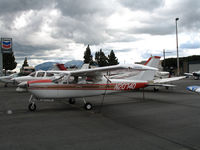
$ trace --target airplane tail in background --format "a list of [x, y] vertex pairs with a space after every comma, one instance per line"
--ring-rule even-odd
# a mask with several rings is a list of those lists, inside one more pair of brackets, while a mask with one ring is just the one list
[[[130, 77], [129, 79], [132, 80], [142, 80], [149, 81], [153, 80], [155, 75], [156, 71], [149, 70], [147, 71], [142, 71], [138, 74], [135, 76]], [[160, 60], [160, 56], [151, 56], [148, 60], [144, 65], [151, 67], [158, 68]]]
[[81, 68], [82, 69], [89, 69], [89, 64], [83, 64]]
[[65, 64], [60, 64], [58, 63], [54, 65], [52, 69], [53, 70], [57, 70], [64, 71], [65, 70], [66, 72], [67, 68], [63, 65]]

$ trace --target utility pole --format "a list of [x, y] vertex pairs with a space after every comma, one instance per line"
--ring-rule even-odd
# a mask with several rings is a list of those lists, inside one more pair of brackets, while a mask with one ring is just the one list
[[177, 21], [180, 19], [178, 18], [175, 19], [176, 27], [176, 40], [177, 54], [177, 75], [178, 77], [180, 73], [179, 66], [179, 58], [178, 45], [178, 32]]
[[163, 53], [164, 61], [163, 59], [164, 63], [163, 61], [163, 67], [164, 69], [163, 70], [165, 71], [165, 65], [166, 67], [165, 62], [165, 49], [163, 49]]
[[164, 48], [163, 51], [163, 55], [164, 61], [163, 59], [164, 63], [163, 61], [163, 68], [165, 72], [166, 63], [165, 60], [165, 54], [168, 53], [173, 53], [171, 52], [166, 52]]
[[1, 47], [2, 47], [0, 42], [0, 47], [1, 45], [0, 50], [0, 76], [4, 75], [3, 74], [3, 55]]

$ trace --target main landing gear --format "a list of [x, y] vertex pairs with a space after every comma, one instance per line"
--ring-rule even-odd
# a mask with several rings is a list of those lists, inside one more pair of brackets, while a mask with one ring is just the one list
[[[91, 110], [93, 107], [91, 103], [87, 102], [86, 102], [85, 98], [83, 98], [84, 106], [85, 109], [87, 110]], [[69, 98], [69, 104], [75, 104], [75, 102], [76, 102], [74, 98]]]
[[[37, 99], [32, 95], [31, 95], [29, 99], [29, 103], [28, 107], [29, 111], [36, 111], [36, 107], [37, 108], [35, 103]], [[84, 106], [84, 107], [86, 110], [90, 110], [94, 107], [93, 106], [91, 103], [87, 102], [86, 102], [85, 98], [83, 98]], [[75, 104], [76, 102], [75, 98], [69, 98], [69, 104]]]
[[93, 107], [91, 103], [87, 102], [86, 102], [85, 98], [83, 98], [84, 106], [85, 109], [87, 110], [91, 110]]
[[74, 98], [69, 98], [69, 104], [75, 104], [75, 102], [76, 102]]

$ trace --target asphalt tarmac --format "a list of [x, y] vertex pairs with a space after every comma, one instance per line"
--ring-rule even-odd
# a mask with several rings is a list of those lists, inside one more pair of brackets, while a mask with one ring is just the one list
[[26, 149], [33, 150], [38, 149], [47, 150], [81, 150], [85, 149], [90, 150], [139, 150], [195, 150], [200, 149], [200, 95], [187, 91], [186, 87], [190, 85], [200, 85], [200, 80], [185, 79], [180, 81], [175, 82], [177, 86], [176, 88], [167, 90], [163, 88], [158, 92], [153, 92], [152, 88], [148, 88], [144, 90], [144, 100], [142, 90], [139, 91], [123, 93], [112, 95], [100, 96], [87, 98], [86, 100], [94, 104], [94, 109], [90, 111], [86, 111], [83, 107], [82, 99], [78, 99], [75, 105], [68, 104], [68, 100], [61, 100], [53, 102], [38, 102], [36, 112], [32, 112], [28, 111], [28, 105], [29, 93], [17, 93], [14, 86], [5, 88], [0, 83], [0, 150], [22, 150]]

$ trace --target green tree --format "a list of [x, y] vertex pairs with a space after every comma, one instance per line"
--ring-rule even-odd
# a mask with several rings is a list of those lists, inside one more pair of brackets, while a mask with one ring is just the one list
[[93, 61], [93, 59], [91, 58], [93, 58], [91, 54], [91, 51], [89, 45], [88, 45], [85, 52], [84, 53], [84, 63], [89, 63], [90, 65]]
[[12, 70], [16, 68], [17, 64], [15, 60], [15, 58], [13, 52], [11, 53], [4, 53], [3, 56], [3, 69], [5, 69], [5, 76], [6, 74], [7, 69], [8, 70]]
[[101, 48], [100, 51], [95, 53], [95, 59], [97, 63], [99, 66], [99, 67], [108, 66], [108, 58], [107, 58]]
[[27, 59], [27, 57], [26, 56], [23, 64], [22, 67], [23, 68], [27, 66], [29, 66]]
[[108, 54], [108, 64], [109, 66], [114, 65], [120, 64], [119, 63], [117, 57], [116, 57], [114, 52], [112, 49], [109, 56]]
[[95, 54], [95, 61], [98, 65], [100, 61], [100, 51], [97, 51]]

